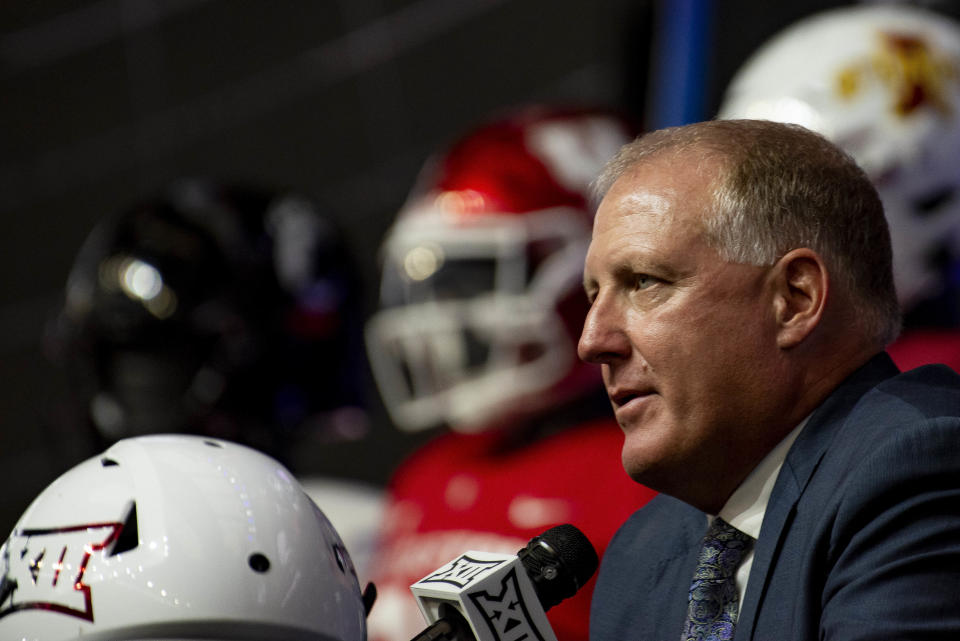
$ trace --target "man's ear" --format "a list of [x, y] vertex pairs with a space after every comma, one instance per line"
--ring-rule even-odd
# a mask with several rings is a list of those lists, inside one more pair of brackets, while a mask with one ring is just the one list
[[777, 324], [777, 345], [782, 349], [789, 349], [798, 345], [808, 337], [822, 320], [829, 291], [829, 275], [823, 259], [813, 250], [806, 248], [799, 248], [786, 253], [773, 267], [771, 273], [774, 290], [774, 311]]

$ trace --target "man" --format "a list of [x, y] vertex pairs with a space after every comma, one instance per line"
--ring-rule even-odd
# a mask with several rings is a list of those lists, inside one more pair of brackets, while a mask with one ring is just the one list
[[960, 378], [942, 365], [900, 374], [883, 349], [899, 331], [889, 236], [879, 198], [865, 175], [848, 156], [823, 138], [799, 126], [730, 119], [653, 132], [624, 147], [596, 181], [601, 201], [585, 266], [585, 288], [591, 303], [579, 346], [580, 358], [599, 365], [623, 436], [622, 464], [633, 479], [663, 493], [633, 515], [618, 531], [603, 560], [591, 610], [591, 639], [795, 639], [957, 638], [960, 625], [960, 456]]

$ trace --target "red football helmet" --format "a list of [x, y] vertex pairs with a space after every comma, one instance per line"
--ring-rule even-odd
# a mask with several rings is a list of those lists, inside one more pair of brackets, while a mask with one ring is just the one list
[[631, 136], [631, 129], [623, 119], [606, 112], [534, 108], [478, 128], [429, 161], [384, 242], [380, 309], [367, 324], [368, 355], [384, 402], [398, 428], [416, 430], [443, 424], [467, 432], [490, 428], [521, 415], [532, 415], [593, 390], [600, 383], [597, 369], [576, 359], [576, 344], [587, 308], [582, 291], [582, 264], [590, 236], [592, 213], [587, 196], [589, 184], [602, 166]]

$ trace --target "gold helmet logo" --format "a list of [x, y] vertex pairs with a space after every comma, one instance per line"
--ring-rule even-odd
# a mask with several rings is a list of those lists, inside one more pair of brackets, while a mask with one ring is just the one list
[[951, 89], [960, 79], [957, 60], [948, 57], [935, 50], [921, 37], [910, 34], [886, 32], [879, 34], [877, 50], [869, 59], [841, 69], [836, 78], [836, 91], [842, 99], [853, 100], [870, 80], [877, 80], [890, 94], [892, 112], [899, 117], [907, 117], [926, 106], [934, 109], [943, 115], [952, 114], [954, 106], [951, 102]]

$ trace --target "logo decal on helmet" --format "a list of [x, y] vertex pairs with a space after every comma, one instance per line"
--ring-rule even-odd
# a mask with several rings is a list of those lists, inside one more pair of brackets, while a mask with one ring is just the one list
[[837, 75], [836, 86], [839, 96], [845, 99], [853, 99], [861, 90], [865, 82], [876, 79], [891, 92], [892, 110], [898, 117], [908, 117], [921, 107], [930, 106], [943, 115], [951, 115], [954, 106], [948, 103], [948, 85], [960, 81], [960, 66], [957, 61], [946, 57], [917, 35], [882, 32], [879, 39], [879, 48], [868, 60], [842, 68]]
[[17, 611], [36, 609], [56, 612], [92, 622], [94, 618], [91, 588], [83, 582], [92, 553], [105, 549], [118, 538], [123, 525], [119, 523], [95, 523], [91, 524], [47, 529], [27, 529], [15, 531], [6, 542], [3, 559], [4, 571], [0, 593], [0, 619]]

